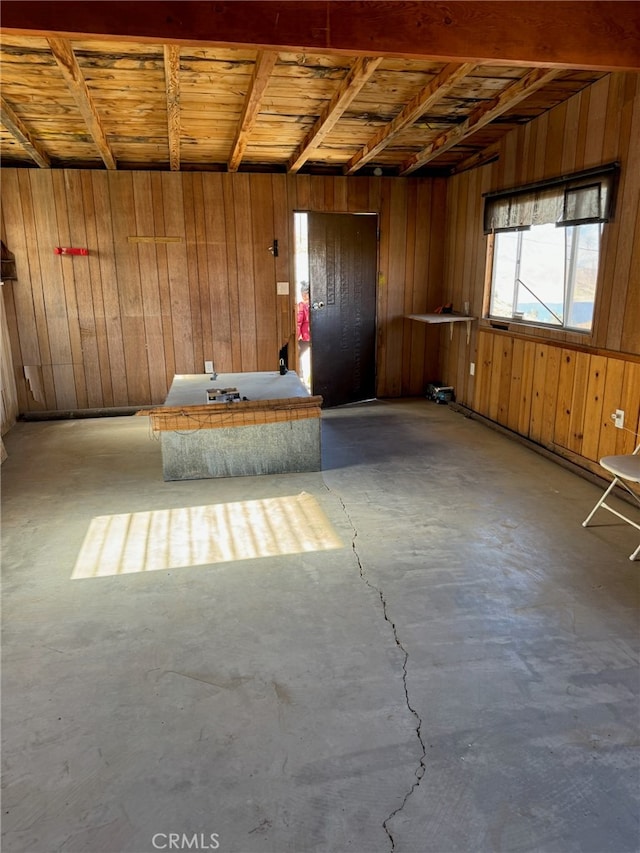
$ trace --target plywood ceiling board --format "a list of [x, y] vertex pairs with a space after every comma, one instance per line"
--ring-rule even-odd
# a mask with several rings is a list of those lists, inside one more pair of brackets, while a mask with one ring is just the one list
[[[103, 168], [110, 156], [139, 168], [166, 168], [170, 158], [175, 170], [184, 157], [190, 168], [265, 168], [282, 172], [303, 154], [295, 169], [326, 167], [348, 174], [380, 164], [395, 171], [438, 134], [454, 129], [532, 71], [520, 64], [500, 63], [470, 64], [460, 79], [440, 91], [417, 115], [414, 102], [452, 66], [434, 58], [379, 56], [376, 67], [342, 103], [335, 104], [360, 58], [346, 53], [325, 53], [314, 50], [281, 50], [265, 79], [258, 105], [254, 105], [249, 126], [242, 129], [258, 53], [255, 48], [188, 44], [170, 48], [180, 54], [172, 67], [172, 85], [177, 95], [172, 98], [167, 89], [166, 42], [79, 36], [65, 42], [76, 67], [71, 83], [65, 76], [46, 37], [2, 33], [0, 49], [4, 96], [11, 110], [56, 167], [62, 163]], [[555, 106], [602, 75], [589, 69], [560, 69], [556, 78], [494, 118], [485, 133], [477, 139], [494, 141], [499, 135]], [[28, 163], [29, 159], [5, 126], [0, 146], [5, 163]], [[467, 155], [468, 146], [458, 140], [432, 158], [437, 167]], [[243, 152], [235, 164], [228, 159], [241, 133]]]

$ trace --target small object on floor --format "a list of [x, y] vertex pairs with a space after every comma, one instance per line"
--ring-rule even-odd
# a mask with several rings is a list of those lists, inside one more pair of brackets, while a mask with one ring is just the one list
[[427, 399], [434, 401], [437, 403], [447, 403], [455, 400], [455, 395], [453, 386], [447, 386], [438, 381], [427, 384], [425, 395]]
[[212, 388], [207, 389], [206, 394], [206, 403], [224, 403], [240, 401], [241, 397], [236, 387], [231, 387], [222, 389]]
[[451, 386], [443, 386], [436, 389], [435, 396], [434, 398], [436, 403], [441, 404], [445, 404], [451, 402], [455, 400], [454, 388]]
[[432, 382], [428, 383], [425, 390], [425, 394], [426, 398], [430, 400], [434, 400], [435, 398], [436, 389], [443, 386], [442, 380], [433, 380]]

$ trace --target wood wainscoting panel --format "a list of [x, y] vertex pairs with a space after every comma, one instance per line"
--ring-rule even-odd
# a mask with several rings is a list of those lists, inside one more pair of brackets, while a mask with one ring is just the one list
[[[481, 330], [478, 335], [475, 394], [472, 409], [485, 417], [549, 449], [575, 459], [581, 457], [595, 464], [602, 456], [631, 452], [639, 441], [640, 421], [640, 358], [615, 354], [590, 353], [548, 342], [533, 341], [502, 332]], [[616, 429], [611, 416], [617, 408], [625, 412], [624, 429]]]

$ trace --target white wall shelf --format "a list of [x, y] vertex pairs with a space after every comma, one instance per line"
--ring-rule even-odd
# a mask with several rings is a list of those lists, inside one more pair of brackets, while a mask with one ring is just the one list
[[450, 339], [453, 335], [453, 323], [462, 322], [466, 322], [467, 342], [468, 345], [470, 338], [471, 322], [477, 318], [472, 316], [448, 313], [432, 313], [428, 314], [416, 314], [404, 315], [409, 319], [428, 324], [450, 324]]

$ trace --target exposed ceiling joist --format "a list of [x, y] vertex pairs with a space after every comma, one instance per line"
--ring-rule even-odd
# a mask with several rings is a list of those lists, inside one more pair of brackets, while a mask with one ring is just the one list
[[345, 175], [350, 175], [354, 173], [381, 152], [401, 130], [413, 123], [431, 107], [446, 96], [456, 84], [471, 72], [476, 65], [469, 63], [463, 64], [449, 64], [403, 108], [401, 112], [387, 125], [379, 130], [360, 151], [355, 154], [347, 164], [344, 170]]
[[21, 120], [5, 100], [4, 98], [0, 98], [0, 119], [4, 127], [11, 133], [14, 138], [37, 164], [42, 168], [50, 168], [51, 164], [50, 159], [42, 147], [32, 136]]
[[310, 156], [314, 149], [318, 147], [326, 136], [330, 132], [365, 84], [373, 74], [383, 60], [383, 57], [360, 57], [354, 64], [346, 77], [342, 82], [328, 104], [290, 160], [288, 166], [288, 171], [297, 172]]
[[245, 100], [242, 114], [228, 163], [228, 171], [237, 171], [241, 161], [252, 130], [260, 110], [261, 100], [278, 57], [277, 52], [265, 51], [259, 51], [257, 56], [254, 70], [251, 81]]
[[180, 47], [176, 45], [164, 45], [164, 64], [166, 88], [168, 140], [170, 171], [180, 171]]
[[420, 152], [405, 161], [400, 167], [399, 175], [408, 175], [477, 131], [548, 83], [560, 73], [560, 69], [548, 69], [536, 68], [503, 90], [497, 97], [473, 111], [463, 123], [442, 134]]
[[[495, 145], [506, 133], [566, 101], [603, 77], [599, 72], [556, 69], [558, 76], [551, 80], [543, 66], [522, 68], [410, 59], [346, 58], [334, 53], [281, 52], [276, 49], [181, 48], [173, 42], [160, 44], [87, 38], [70, 44], [51, 35], [50, 46], [56, 48], [57, 62], [44, 39], [1, 32], [2, 95], [12, 114], [5, 110], [5, 124], [14, 128], [0, 133], [0, 156], [4, 165], [34, 166], [47, 158], [52, 168], [102, 168], [106, 162], [119, 168], [281, 172], [287, 170], [339, 175], [382, 169], [384, 174], [397, 175], [413, 154], [429, 165], [415, 174], [440, 175], [481, 164], [496, 154], [483, 150]], [[110, 143], [96, 130], [93, 143], [68, 92], [73, 90], [93, 128], [102, 121]], [[58, 68], [61, 62], [67, 72], [68, 86]]]
[[63, 38], [51, 36], [48, 41], [54, 57], [73, 96], [80, 110], [84, 120], [102, 159], [107, 168], [113, 170], [117, 169], [117, 165], [103, 129], [102, 124], [83, 75], [69, 41]]
[[484, 165], [499, 157], [501, 144], [500, 142], [495, 142], [485, 147], [456, 164], [451, 171], [452, 174], [457, 174], [479, 166]]

